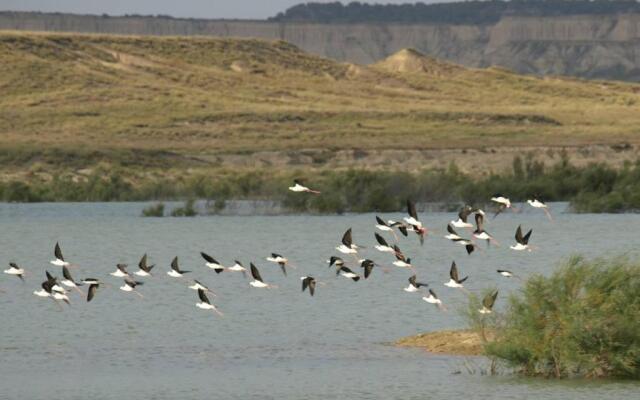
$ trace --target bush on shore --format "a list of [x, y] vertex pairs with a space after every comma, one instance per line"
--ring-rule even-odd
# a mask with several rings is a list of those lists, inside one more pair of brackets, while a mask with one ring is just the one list
[[640, 286], [640, 263], [621, 258], [589, 260], [574, 256], [562, 264], [551, 277], [537, 275], [528, 279], [520, 292], [510, 296], [505, 314], [493, 315], [481, 323], [482, 328], [495, 333], [495, 339], [486, 343], [485, 350], [487, 355], [504, 361], [525, 375], [552, 377], [606, 377], [640, 379]]

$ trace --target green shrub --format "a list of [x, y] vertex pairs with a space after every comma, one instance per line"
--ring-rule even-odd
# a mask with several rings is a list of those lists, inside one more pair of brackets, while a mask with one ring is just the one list
[[164, 209], [165, 207], [163, 203], [156, 203], [158, 204], [154, 204], [147, 207], [142, 210], [142, 216], [145, 217], [163, 217], [164, 215]]
[[173, 217], [193, 217], [197, 215], [198, 214], [195, 208], [195, 201], [191, 199], [185, 202], [183, 207], [179, 207], [172, 210], [171, 215]]
[[486, 355], [503, 360], [525, 374], [558, 377], [593, 377], [640, 378], [640, 263], [621, 258], [589, 261], [579, 257], [573, 257], [562, 264], [551, 277], [537, 275], [528, 279], [520, 293], [510, 296], [506, 312], [499, 318], [494, 317], [486, 322], [490, 330], [495, 333], [495, 340], [485, 346]]

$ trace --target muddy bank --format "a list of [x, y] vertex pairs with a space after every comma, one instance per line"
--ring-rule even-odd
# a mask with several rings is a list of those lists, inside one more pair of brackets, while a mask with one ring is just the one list
[[476, 332], [468, 330], [447, 330], [445, 331], [431, 332], [403, 338], [395, 342], [395, 346], [406, 347], [415, 347], [424, 349], [428, 352], [442, 354], [468, 356], [479, 356], [483, 355], [483, 347], [481, 338]]

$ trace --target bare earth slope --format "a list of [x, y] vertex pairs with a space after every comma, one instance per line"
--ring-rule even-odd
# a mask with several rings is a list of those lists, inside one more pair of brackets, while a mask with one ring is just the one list
[[564, 147], [578, 163], [601, 159], [616, 164], [635, 157], [635, 147], [640, 140], [640, 86], [626, 83], [524, 76], [500, 69], [472, 69], [430, 58], [412, 50], [404, 50], [372, 66], [345, 64], [310, 55], [285, 42], [197, 37], [151, 37], [5, 32], [0, 34], [0, 152], [3, 176], [23, 173], [26, 166], [38, 162], [57, 168], [81, 169], [115, 161], [128, 166], [194, 168], [335, 168], [358, 167], [414, 170], [429, 166], [446, 166], [452, 159], [473, 174], [509, 166], [514, 154], [542, 149], [540, 156], [556, 160]]

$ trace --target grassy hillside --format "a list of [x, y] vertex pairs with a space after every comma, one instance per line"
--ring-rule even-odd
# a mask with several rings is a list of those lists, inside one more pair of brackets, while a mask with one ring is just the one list
[[186, 37], [139, 37], [36, 33], [0, 32], [0, 156], [0, 180], [23, 179], [50, 179], [59, 173], [82, 179], [92, 172], [122, 165], [133, 182], [156, 176], [179, 176], [205, 171], [224, 174], [239, 170], [284, 171], [346, 167], [412, 169], [402, 162], [406, 150], [454, 151], [453, 159], [464, 158], [467, 151], [526, 146], [564, 146], [637, 144], [640, 140], [640, 85], [523, 76], [499, 69], [470, 69], [427, 58], [414, 51], [402, 51], [373, 66], [345, 65], [310, 55], [284, 42]]

